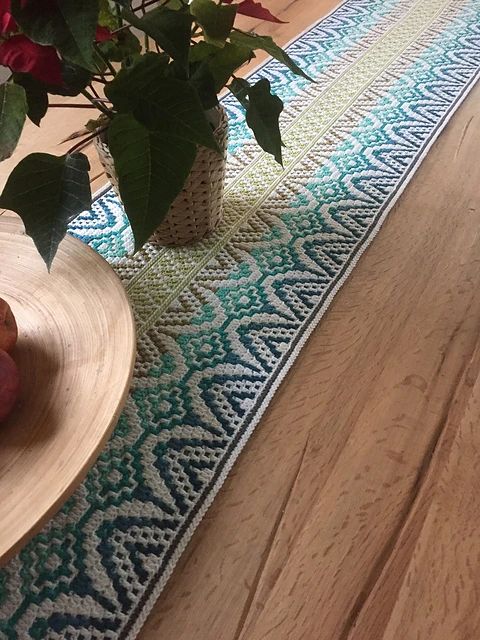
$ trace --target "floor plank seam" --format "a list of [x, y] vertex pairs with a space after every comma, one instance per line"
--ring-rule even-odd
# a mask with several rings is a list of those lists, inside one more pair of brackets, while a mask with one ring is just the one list
[[263, 574], [271, 554], [272, 546], [285, 515], [286, 509], [292, 495], [300, 473], [308, 447], [310, 439], [310, 434], [309, 434], [304, 445], [297, 468], [289, 489], [280, 509], [266, 544], [262, 560], [258, 568], [251, 588], [241, 615], [234, 635], [232, 640], [240, 640], [244, 630], [245, 624]]
[[[345, 624], [337, 640], [349, 640], [359, 617], [385, 570], [396, 546], [407, 526], [411, 515], [421, 498], [426, 481], [437, 453], [440, 449], [440, 444], [445, 432], [452, 411], [455, 406], [461, 383], [467, 374], [469, 366], [475, 354], [476, 343], [475, 343], [453, 382], [452, 389], [439, 420], [438, 426], [433, 435], [418, 470], [416, 478], [410, 493], [410, 497], [401, 513], [398, 523], [376, 560], [362, 590], [355, 601], [348, 616]], [[437, 380], [445, 362], [447, 361], [450, 348], [464, 323], [465, 318], [454, 328], [434, 375], [434, 380]], [[464, 316], [467, 317], [471, 304]]]

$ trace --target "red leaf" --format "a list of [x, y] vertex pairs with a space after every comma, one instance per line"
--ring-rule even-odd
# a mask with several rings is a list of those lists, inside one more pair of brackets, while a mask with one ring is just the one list
[[112, 33], [107, 27], [100, 26], [98, 25], [96, 29], [95, 42], [100, 43], [114, 39], [114, 35]]
[[[262, 4], [253, 0], [243, 0], [238, 5], [234, 5], [237, 7], [237, 13], [262, 20], [278, 23], [286, 23], [275, 16], [266, 8], [262, 6]], [[232, 0], [222, 0], [226, 4], [232, 4]]]
[[35, 78], [49, 85], [60, 85], [63, 83], [60, 60], [54, 47], [50, 46], [43, 46], [32, 41], [24, 35], [16, 35], [0, 43], [0, 64], [8, 67], [14, 72], [29, 73]]
[[10, 12], [11, 6], [11, 0], [0, 0], [0, 35], [4, 36], [10, 34], [18, 29], [16, 22]]

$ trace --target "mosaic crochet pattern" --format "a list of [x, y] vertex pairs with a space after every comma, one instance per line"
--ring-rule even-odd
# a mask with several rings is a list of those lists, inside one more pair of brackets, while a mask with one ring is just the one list
[[313, 84], [294, 76], [272, 60], [260, 70], [287, 104], [282, 123], [286, 145], [284, 170], [258, 150], [232, 97], [224, 99], [231, 123], [225, 218], [212, 237], [190, 249], [164, 249], [151, 243], [131, 258], [131, 233], [120, 203], [110, 190], [97, 199], [92, 210], [75, 220], [70, 231], [100, 252], [114, 266], [126, 286], [135, 311], [139, 336], [139, 349], [131, 395], [114, 434], [86, 479], [57, 515], [0, 573], [0, 640], [77, 640], [134, 638], [195, 527], [270, 400], [305, 339], [380, 226], [393, 202], [446, 122], [476, 80], [480, 67], [480, 0], [349, 0], [290, 46], [289, 53], [317, 81]]

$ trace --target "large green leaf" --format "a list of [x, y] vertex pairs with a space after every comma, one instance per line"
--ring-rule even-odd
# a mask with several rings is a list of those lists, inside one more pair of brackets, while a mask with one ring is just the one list
[[215, 80], [207, 63], [208, 62], [201, 62], [190, 65], [190, 75], [189, 82], [195, 89], [199, 97], [204, 110], [208, 110], [217, 106], [218, 106], [218, 99], [215, 84]]
[[23, 159], [12, 172], [0, 197], [0, 206], [16, 212], [22, 218], [26, 232], [33, 240], [39, 252], [49, 269], [61, 241], [65, 236], [68, 224], [79, 214], [91, 206], [91, 193], [88, 173], [89, 167], [88, 159], [82, 154], [68, 154], [60, 157], [42, 153], [34, 153]]
[[24, 126], [27, 110], [27, 103], [25, 90], [21, 86], [11, 83], [5, 83], [0, 86], [0, 162], [10, 157], [14, 151], [16, 147]]
[[253, 51], [258, 49], [266, 51], [271, 56], [285, 65], [294, 73], [302, 76], [309, 80], [313, 80], [290, 58], [287, 53], [276, 44], [270, 36], [263, 36], [252, 33], [244, 32], [236, 29], [231, 32], [230, 39], [232, 43], [249, 48]]
[[235, 79], [231, 86], [232, 91], [246, 109], [246, 122], [252, 130], [258, 143], [263, 150], [273, 155], [278, 163], [282, 164], [282, 143], [279, 125], [279, 116], [283, 109], [283, 102], [275, 95], [271, 93], [270, 82], [266, 79], [262, 79], [252, 86], [245, 80]]
[[99, 0], [62, 0], [56, 3], [47, 3], [38, 1], [23, 3], [19, 0], [12, 0], [12, 13], [26, 35], [36, 42], [42, 44], [55, 46], [65, 59], [88, 69], [94, 69], [94, 42], [99, 13]]
[[253, 131], [258, 144], [267, 152], [272, 154], [277, 162], [282, 164], [282, 143], [279, 125], [279, 118], [284, 106], [282, 100], [277, 96], [271, 93], [271, 89], [270, 82], [266, 79], [261, 79], [257, 83], [250, 87], [248, 94], [249, 101], [249, 105], [246, 111], [246, 121]]
[[218, 47], [223, 47], [232, 29], [236, 14], [236, 5], [225, 5], [217, 4], [212, 0], [193, 0], [190, 5], [191, 12], [203, 29], [206, 42], [214, 45]]
[[108, 99], [112, 101], [116, 109], [120, 111], [126, 111], [133, 110], [139, 99], [140, 94], [146, 91], [150, 91], [150, 87], [155, 85], [163, 78], [165, 78], [168, 72], [168, 65], [169, 61], [168, 56], [152, 52], [148, 52], [143, 55], [138, 57], [131, 66], [125, 67], [120, 70], [112, 81], [105, 85], [105, 94]]
[[214, 150], [219, 150], [211, 127], [207, 119], [198, 94], [194, 87], [187, 82], [174, 78], [166, 78], [161, 80], [154, 86], [150, 87], [151, 91], [139, 96], [139, 101], [134, 111], [135, 117], [152, 131], [164, 131], [190, 142], [210, 148]]
[[[105, 93], [119, 112], [132, 112], [136, 119], [151, 131], [169, 133], [190, 142], [218, 150], [212, 129], [205, 115], [203, 106], [196, 90], [189, 82], [180, 79], [161, 77], [162, 69], [153, 59], [157, 54], [144, 55], [143, 60], [130, 69], [122, 70], [111, 83], [105, 86]], [[150, 71], [157, 64], [157, 72]]]
[[149, 131], [130, 114], [122, 114], [115, 117], [109, 128], [108, 143], [114, 160], [116, 172], [118, 176], [120, 193], [134, 235], [136, 251], [144, 244], [156, 229], [167, 213], [173, 201], [180, 192], [190, 171], [196, 155], [196, 147], [193, 143], [166, 133], [158, 133]]
[[203, 61], [216, 52], [220, 50], [216, 47], [214, 45], [208, 44], [204, 41], [199, 41], [190, 48], [189, 53], [189, 62], [194, 63]]
[[141, 30], [153, 39], [161, 48], [166, 53], [175, 60], [186, 70], [187, 67], [191, 33], [192, 17], [188, 12], [158, 7], [149, 11], [143, 16], [139, 17], [130, 11], [124, 11], [125, 18], [135, 27]]
[[48, 92], [55, 95], [76, 96], [80, 94], [87, 86], [91, 81], [92, 76], [90, 72], [81, 66], [75, 64], [64, 60], [62, 63], [62, 75], [64, 83], [62, 86], [47, 86]]
[[255, 56], [250, 48], [230, 43], [227, 43], [223, 49], [217, 51], [207, 59], [207, 62], [213, 77], [217, 93], [222, 90], [236, 70]]
[[32, 122], [38, 126], [46, 113], [48, 106], [48, 96], [47, 91], [43, 84], [34, 78], [30, 74], [20, 73], [15, 73], [13, 76], [15, 83], [23, 87], [25, 91], [28, 108], [27, 115]]

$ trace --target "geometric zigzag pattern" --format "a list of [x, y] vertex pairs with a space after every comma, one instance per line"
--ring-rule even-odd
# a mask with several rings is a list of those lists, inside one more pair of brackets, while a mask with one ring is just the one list
[[480, 0], [349, 0], [291, 45], [288, 52], [316, 79], [315, 85], [292, 75], [272, 60], [261, 69], [286, 104], [282, 125], [287, 145], [283, 172], [257, 148], [232, 98], [223, 99], [231, 122], [224, 220], [213, 236], [192, 249], [163, 249], [152, 242], [132, 258], [130, 230], [118, 198], [109, 190], [99, 197], [92, 210], [78, 218], [69, 230], [105, 256], [119, 273], [132, 299], [139, 333], [139, 348], [131, 394], [115, 431], [84, 482], [47, 526], [0, 573], [0, 640], [134, 638], [168, 578], [185, 545], [312, 329], [370, 241], [435, 138], [477, 79], [480, 67]]

